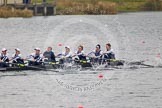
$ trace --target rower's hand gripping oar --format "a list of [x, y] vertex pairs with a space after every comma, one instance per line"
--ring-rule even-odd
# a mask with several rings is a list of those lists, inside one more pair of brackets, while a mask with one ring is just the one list
[[8, 62], [8, 64], [14, 65], [20, 67], [25, 67], [25, 64], [27, 63], [12, 63]]

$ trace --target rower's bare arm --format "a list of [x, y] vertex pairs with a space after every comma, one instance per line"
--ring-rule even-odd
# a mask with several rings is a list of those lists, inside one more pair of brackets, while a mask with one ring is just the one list
[[9, 61], [12, 61], [13, 59], [14, 58], [10, 58]]

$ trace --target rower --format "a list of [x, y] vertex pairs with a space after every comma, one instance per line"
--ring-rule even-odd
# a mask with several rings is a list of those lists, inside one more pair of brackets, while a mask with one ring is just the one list
[[0, 56], [0, 67], [9, 67], [8, 63], [6, 62], [9, 62], [9, 58], [7, 53], [7, 49], [5, 47], [4, 49], [3, 47], [2, 52]]
[[86, 57], [83, 50], [83, 46], [81, 44], [78, 48], [78, 51], [75, 52], [75, 56], [78, 56], [79, 60], [81, 60], [86, 61]]
[[13, 54], [11, 59], [9, 60], [12, 60], [13, 63], [20, 64], [24, 64], [24, 60], [22, 58], [20, 53], [20, 49], [18, 48], [16, 48], [15, 51], [15, 53]]
[[30, 56], [29, 65], [41, 65], [42, 63], [43, 56], [40, 52], [40, 48], [35, 48], [34, 51], [35, 49], [35, 53], [32, 53]]
[[56, 62], [55, 56], [53, 50], [52, 52], [52, 47], [48, 47], [47, 49], [48, 50], [44, 52], [43, 55], [45, 59], [43, 60], [46, 62]]
[[112, 48], [111, 50], [111, 45], [112, 44], [108, 43], [106, 45], [106, 50], [104, 54], [104, 59], [110, 60], [111, 59], [115, 59], [115, 54], [113, 50]]
[[66, 62], [66, 63], [70, 63], [72, 60], [72, 54], [70, 50], [70, 47], [69, 46], [65, 46], [65, 52], [64, 52], [61, 54], [62, 56], [60, 60], [59, 61], [60, 64], [62, 64]]
[[96, 48], [94, 51], [91, 52], [94, 53], [95, 57], [93, 57], [93, 62], [100, 62], [101, 61], [101, 57], [103, 53], [103, 51], [101, 51], [101, 47], [99, 43], [98, 45], [97, 43]]

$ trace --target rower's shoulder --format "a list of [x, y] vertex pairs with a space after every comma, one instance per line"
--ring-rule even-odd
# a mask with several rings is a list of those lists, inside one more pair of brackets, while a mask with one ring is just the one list
[[105, 52], [101, 50], [100, 49], [100, 54], [103, 54]]
[[74, 52], [70, 51], [69, 54], [74, 54]]
[[14, 57], [15, 55], [15, 53], [13, 53], [11, 57]]
[[7, 57], [11, 55], [8, 53], [4, 56], [8, 56]]
[[45, 55], [50, 53], [51, 52], [45, 51], [41, 54]]
[[84, 53], [84, 50], [82, 50], [81, 53]]
[[110, 51], [114, 52], [114, 49], [110, 49]]
[[40, 57], [43, 57], [43, 53], [40, 53]]

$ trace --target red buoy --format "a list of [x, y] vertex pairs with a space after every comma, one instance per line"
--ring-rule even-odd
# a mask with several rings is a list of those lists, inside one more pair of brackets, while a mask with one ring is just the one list
[[157, 56], [159, 59], [161, 57], [160, 53], [158, 53]]
[[79, 106], [77, 107], [79, 108], [85, 108], [81, 105]]
[[60, 44], [59, 42], [58, 46], [62, 46], [61, 42]]
[[102, 78], [103, 78], [103, 75], [101, 74], [97, 77]]

